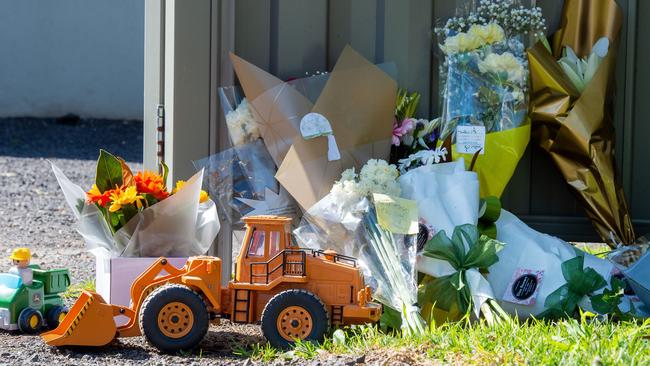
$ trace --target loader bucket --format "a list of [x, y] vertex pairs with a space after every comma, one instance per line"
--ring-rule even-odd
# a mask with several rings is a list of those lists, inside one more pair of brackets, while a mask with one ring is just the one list
[[41, 335], [44, 340], [48, 345], [55, 346], [103, 346], [111, 342], [116, 337], [116, 326], [113, 318], [114, 314], [112, 305], [106, 304], [103, 298], [98, 294], [92, 292], [84, 291], [57, 328]]

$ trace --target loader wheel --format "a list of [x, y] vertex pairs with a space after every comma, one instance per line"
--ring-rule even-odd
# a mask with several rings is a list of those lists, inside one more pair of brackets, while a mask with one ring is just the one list
[[48, 328], [52, 330], [57, 328], [58, 326], [63, 320], [68, 313], [68, 309], [62, 306], [52, 306], [46, 313], [46, 317], [47, 323]]
[[263, 311], [261, 320], [263, 333], [271, 345], [278, 348], [288, 348], [297, 339], [318, 342], [322, 341], [325, 333], [329, 328], [329, 316], [324, 304], [317, 296], [307, 291], [294, 289], [282, 292], [274, 296], [266, 305]]
[[174, 284], [169, 284], [161, 287], [152, 292], [144, 301], [139, 314], [139, 324], [141, 332], [150, 344], [162, 351], [170, 353], [194, 348], [201, 342], [207, 332], [209, 325], [209, 317], [206, 304], [199, 294], [186, 286]]
[[30, 308], [24, 308], [20, 313], [18, 319], [18, 325], [19, 329], [22, 333], [29, 334], [35, 334], [39, 332], [43, 325], [43, 319], [42, 314], [38, 311], [34, 309]]

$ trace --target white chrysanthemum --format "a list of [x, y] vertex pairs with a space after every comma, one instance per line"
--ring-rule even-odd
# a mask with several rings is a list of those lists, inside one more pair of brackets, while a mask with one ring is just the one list
[[341, 181], [351, 181], [356, 180], [357, 176], [356, 172], [354, 167], [352, 168], [346, 169], [341, 175]]
[[232, 142], [236, 146], [255, 141], [256, 139], [260, 138], [260, 132], [256, 121], [250, 108], [250, 106], [245, 97], [235, 110], [231, 111], [226, 114], [226, 121], [228, 129]]
[[502, 54], [490, 54], [483, 60], [479, 61], [478, 65], [479, 69], [482, 73], [493, 73], [497, 74], [506, 73], [508, 81], [519, 83], [523, 80], [525, 71], [523, 66], [511, 52], [505, 52]]
[[359, 174], [356, 174], [354, 168], [348, 169], [343, 172], [340, 180], [334, 183], [331, 192], [344, 195], [345, 200], [357, 199], [373, 193], [379, 193], [396, 196], [401, 194], [400, 186], [396, 180], [399, 175], [397, 168], [383, 160], [370, 159], [362, 168]]

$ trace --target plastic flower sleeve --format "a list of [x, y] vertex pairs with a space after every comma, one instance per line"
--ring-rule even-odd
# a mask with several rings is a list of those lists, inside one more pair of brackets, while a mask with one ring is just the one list
[[183, 188], [168, 198], [144, 210], [136, 215], [124, 226], [113, 235], [101, 214], [95, 206], [86, 203], [83, 189], [71, 182], [60, 169], [53, 165], [53, 170], [68, 203], [78, 221], [77, 230], [83, 237], [89, 250], [95, 255], [98, 251], [106, 251], [115, 257], [147, 257], [170, 256], [181, 257], [205, 254], [212, 244], [220, 228], [216, 207], [211, 200], [201, 204], [199, 202], [203, 171], [199, 172], [186, 182]]
[[377, 218], [376, 211], [373, 206], [368, 213], [364, 216], [362, 233], [365, 240], [358, 243], [359, 247], [357, 257], [366, 271], [366, 278], [370, 278], [374, 287], [374, 297], [382, 303], [400, 312], [402, 319], [402, 329], [406, 334], [421, 335], [425, 332], [425, 323], [421, 316], [418, 304], [415, 262], [417, 248], [416, 237], [412, 235], [405, 235], [395, 234], [382, 228], [379, 224]]
[[402, 235], [389, 232], [379, 226], [374, 206], [366, 196], [353, 199], [336, 192], [327, 195], [305, 213], [300, 226], [294, 232], [294, 236], [300, 245], [318, 249], [332, 249], [339, 253], [352, 256], [358, 259], [367, 284], [373, 288], [373, 296], [379, 301], [401, 313], [403, 319], [402, 324], [405, 331], [420, 334], [423, 330], [423, 323], [417, 305], [417, 286], [415, 276], [416, 239], [414, 235]]
[[51, 163], [54, 174], [62, 190], [65, 199], [73, 214], [77, 220], [77, 231], [83, 238], [87, 248], [90, 252], [97, 256], [100, 252], [107, 252], [114, 256], [119, 256], [121, 251], [116, 248], [111, 231], [102, 214], [95, 205], [86, 204], [86, 193], [81, 187], [71, 182], [57, 166]]
[[466, 1], [457, 8], [457, 16], [448, 20], [444, 26], [436, 29], [438, 45], [442, 52], [442, 60], [440, 64], [441, 117], [444, 124], [442, 140], [451, 135], [453, 139], [452, 155], [454, 159], [463, 157], [468, 165], [479, 151], [473, 168], [479, 175], [481, 197], [490, 196], [500, 197], [512, 176], [519, 161], [524, 153], [530, 137], [530, 123], [527, 117], [529, 96], [529, 70], [524, 41], [526, 34], [540, 37], [546, 29], [540, 8], [520, 6], [523, 2], [515, 0], [505, 1], [483, 0], [479, 1]]
[[248, 101], [244, 98], [243, 93], [239, 87], [221, 87], [218, 91], [220, 102], [224, 115], [228, 132], [233, 146], [237, 146], [257, 140], [260, 136], [260, 132], [258, 124], [251, 107]]
[[205, 169], [206, 173], [205, 179], [210, 195], [215, 199], [219, 214], [221, 218], [231, 223], [238, 223], [243, 216], [250, 214], [270, 214], [292, 216], [297, 215], [297, 208], [293, 200], [281, 188], [275, 178], [276, 168], [274, 163], [262, 140], [258, 139], [254, 142], [234, 147], [194, 162], [195, 167]]

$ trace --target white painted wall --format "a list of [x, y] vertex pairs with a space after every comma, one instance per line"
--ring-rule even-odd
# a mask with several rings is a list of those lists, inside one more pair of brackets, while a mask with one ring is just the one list
[[144, 0], [0, 0], [0, 117], [21, 116], [55, 117], [68, 113], [74, 113], [84, 117], [107, 118], [142, 119], [143, 111]]

